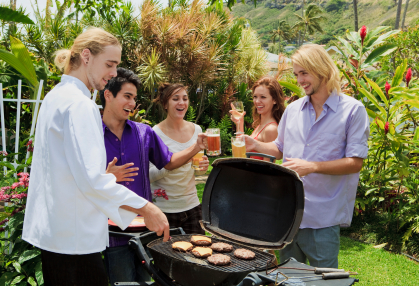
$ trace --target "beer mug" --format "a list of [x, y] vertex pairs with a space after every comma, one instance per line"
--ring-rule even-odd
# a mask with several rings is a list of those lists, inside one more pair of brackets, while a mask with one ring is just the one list
[[204, 155], [204, 151], [202, 149], [201, 151], [194, 155], [194, 157], [192, 159], [192, 168], [195, 170], [200, 170], [199, 163], [201, 160], [202, 162], [202, 156]]
[[208, 147], [207, 150], [207, 155], [210, 156], [217, 156], [221, 155], [221, 146], [220, 133], [220, 129], [218, 128], [210, 128], [206, 130]]
[[246, 158], [246, 149], [244, 136], [233, 136], [231, 139], [232, 147], [232, 151], [233, 157], [238, 158]]

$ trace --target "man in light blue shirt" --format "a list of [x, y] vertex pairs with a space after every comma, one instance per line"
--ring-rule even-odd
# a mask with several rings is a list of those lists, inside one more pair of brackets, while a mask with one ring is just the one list
[[353, 98], [341, 93], [339, 71], [331, 58], [321, 46], [315, 45], [304, 45], [292, 56], [293, 68], [298, 84], [304, 88], [306, 96], [292, 103], [286, 108], [278, 127], [278, 137], [274, 142], [266, 143], [256, 141], [250, 137], [246, 136], [246, 150], [255, 150], [259, 152], [274, 155], [279, 159], [283, 158], [283, 166], [293, 169], [302, 177], [305, 193], [305, 205], [303, 218], [300, 226], [300, 230], [291, 244], [281, 251], [280, 257], [282, 262], [291, 256], [304, 263], [309, 259], [310, 265], [317, 267], [338, 267], [338, 258], [340, 239], [340, 227], [347, 227], [351, 224], [359, 175], [363, 162], [368, 153], [369, 119], [363, 104]]

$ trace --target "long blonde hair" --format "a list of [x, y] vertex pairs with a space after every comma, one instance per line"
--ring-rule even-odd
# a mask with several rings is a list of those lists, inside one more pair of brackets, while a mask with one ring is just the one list
[[100, 28], [93, 27], [88, 29], [77, 37], [74, 42], [70, 50], [66, 49], [60, 50], [55, 53], [55, 57], [54, 62], [57, 67], [65, 74], [67, 74], [71, 71], [76, 69], [80, 66], [81, 62], [81, 54], [84, 49], [89, 49], [92, 55], [96, 55], [101, 53], [106, 46], [112, 45], [121, 47], [120, 43], [116, 37]]
[[301, 47], [292, 55], [291, 59], [293, 64], [297, 64], [303, 68], [308, 72], [312, 74], [322, 81], [322, 83], [326, 83], [329, 94], [335, 90], [339, 94], [341, 93], [340, 82], [340, 78], [339, 71], [337, 67], [330, 56], [325, 50], [322, 46], [314, 44], [308, 44]]

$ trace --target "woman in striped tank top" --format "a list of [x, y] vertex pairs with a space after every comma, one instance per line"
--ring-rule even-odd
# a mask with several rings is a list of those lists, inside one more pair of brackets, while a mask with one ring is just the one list
[[[277, 137], [277, 127], [280, 120], [285, 109], [284, 96], [282, 89], [277, 80], [269, 76], [265, 76], [256, 81], [252, 88], [253, 96], [253, 122], [252, 126], [254, 130], [251, 136], [255, 139], [262, 142], [273, 142]], [[231, 117], [232, 121], [239, 124], [239, 131], [244, 132], [244, 119], [245, 111], [242, 115], [237, 121], [232, 115]], [[265, 159], [263, 157], [253, 156], [251, 158], [263, 160]], [[233, 105], [230, 113], [235, 112]]]

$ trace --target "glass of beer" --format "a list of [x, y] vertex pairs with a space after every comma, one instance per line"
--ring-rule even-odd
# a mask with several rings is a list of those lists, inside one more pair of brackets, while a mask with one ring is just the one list
[[206, 130], [208, 147], [207, 151], [207, 155], [210, 156], [217, 156], [221, 155], [221, 146], [220, 133], [220, 129], [218, 128], [210, 128]]
[[202, 162], [202, 157], [204, 154], [204, 150], [202, 150], [196, 154], [192, 159], [192, 168], [195, 170], [200, 170], [199, 163], [201, 160]]
[[234, 157], [237, 158], [246, 158], [246, 151], [245, 140], [243, 136], [234, 136], [231, 138], [233, 158]]

